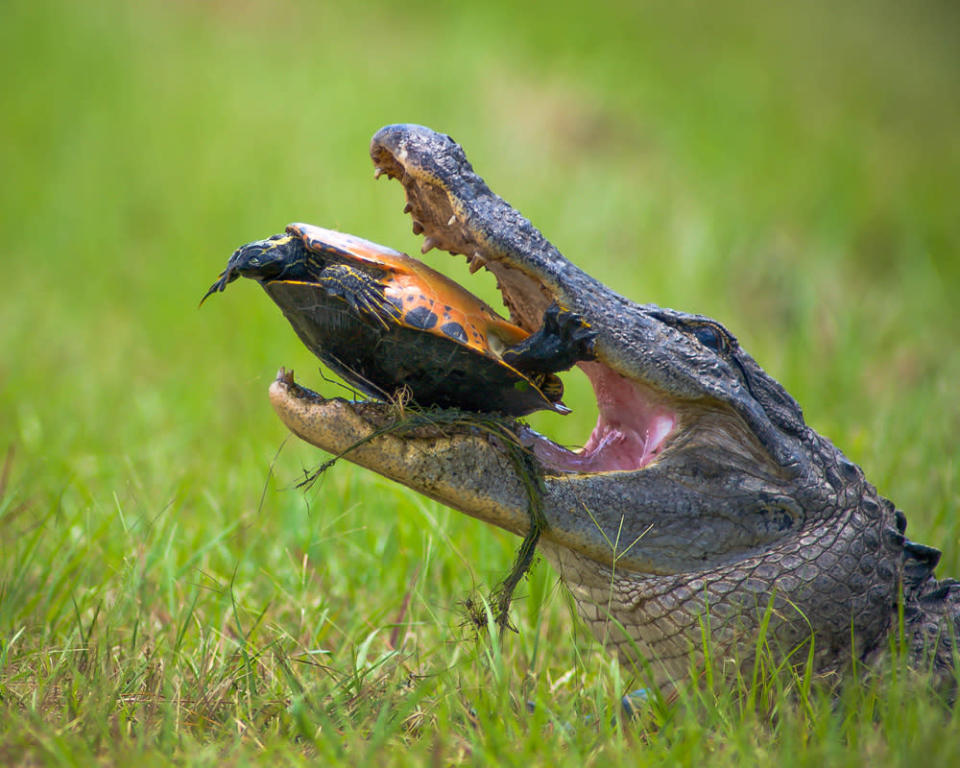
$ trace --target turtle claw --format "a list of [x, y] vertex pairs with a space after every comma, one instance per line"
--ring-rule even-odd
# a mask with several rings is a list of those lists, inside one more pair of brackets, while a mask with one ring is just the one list
[[579, 314], [563, 309], [556, 303], [552, 303], [545, 312], [541, 328], [522, 342], [504, 351], [502, 358], [508, 364], [525, 373], [550, 373], [570, 369], [576, 362], [594, 359], [594, 343], [597, 333]]
[[199, 302], [199, 306], [202, 306], [205, 301], [213, 294], [219, 292], [223, 292], [229, 283], [236, 279], [237, 275], [235, 271], [228, 264], [228, 268], [219, 275], [217, 280], [208, 290]]

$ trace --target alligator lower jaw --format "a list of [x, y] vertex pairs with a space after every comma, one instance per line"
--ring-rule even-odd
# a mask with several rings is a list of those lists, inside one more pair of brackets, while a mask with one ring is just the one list
[[[601, 363], [590, 362], [579, 364], [593, 385], [597, 398], [599, 415], [596, 425], [582, 450], [572, 452], [522, 424], [515, 425], [514, 430], [521, 443], [535, 455], [548, 474], [580, 474], [638, 470], [654, 462], [677, 429], [677, 413], [664, 404], [645, 386], [619, 375]], [[354, 445], [371, 440], [371, 435], [396, 420], [397, 408], [386, 403], [369, 402], [349, 403], [341, 399], [329, 399], [296, 384], [291, 371], [282, 369], [270, 389], [271, 402], [281, 419], [289, 429], [303, 439], [335, 455], [354, 450]], [[368, 461], [351, 452], [350, 459], [402, 482], [405, 472], [403, 456], [383, 457], [385, 446], [371, 442]], [[448, 429], [443, 436], [457, 439]]]

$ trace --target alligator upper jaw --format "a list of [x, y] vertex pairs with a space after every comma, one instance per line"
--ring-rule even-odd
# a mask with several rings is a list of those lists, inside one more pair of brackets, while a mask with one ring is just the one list
[[420, 253], [425, 254], [435, 248], [465, 257], [471, 273], [483, 268], [495, 274], [498, 289], [514, 323], [533, 333], [539, 327], [545, 308], [559, 299], [555, 287], [546, 284], [543, 273], [512, 260], [498, 245], [496, 234], [478, 224], [484, 219], [501, 220], [505, 229], [511, 229], [514, 216], [530, 226], [515, 210], [491, 192], [482, 179], [474, 173], [461, 148], [448, 137], [418, 126], [387, 126], [373, 137], [370, 150], [378, 178], [383, 175], [401, 182], [407, 199], [403, 211], [411, 216], [413, 233], [424, 237]]

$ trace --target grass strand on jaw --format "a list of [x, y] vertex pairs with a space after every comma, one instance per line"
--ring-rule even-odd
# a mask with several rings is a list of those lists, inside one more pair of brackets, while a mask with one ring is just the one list
[[[308, 474], [296, 487], [309, 489], [328, 469], [357, 448], [387, 434], [404, 435], [424, 427], [455, 427], [476, 429], [494, 438], [512, 464], [524, 487], [527, 498], [530, 527], [520, 544], [514, 563], [506, 577], [492, 589], [487, 602], [495, 609], [494, 620], [502, 635], [507, 629], [516, 630], [509, 622], [509, 612], [516, 587], [529, 572], [534, 562], [537, 544], [546, 524], [542, 500], [545, 489], [542, 470], [535, 456], [521, 444], [508, 419], [490, 414], [484, 414], [453, 408], [422, 408], [408, 402], [408, 396], [401, 393], [392, 402], [393, 420], [352, 444]], [[484, 610], [477, 602], [469, 599], [464, 602], [470, 616], [469, 621], [478, 630], [485, 625]]]

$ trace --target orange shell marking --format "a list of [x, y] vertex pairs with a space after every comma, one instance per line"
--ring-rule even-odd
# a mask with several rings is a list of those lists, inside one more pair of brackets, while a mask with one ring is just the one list
[[382, 279], [385, 296], [401, 308], [403, 325], [439, 335], [444, 335], [489, 357], [499, 358], [500, 349], [515, 345], [529, 336], [526, 331], [502, 318], [491, 307], [458, 284], [420, 261], [403, 253], [355, 236], [306, 224], [297, 224], [287, 226], [287, 232], [300, 236], [311, 250], [320, 252], [336, 250], [363, 264], [378, 268], [386, 273]]

